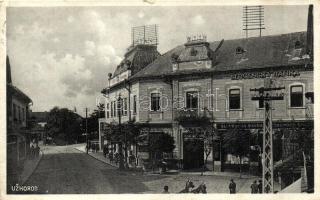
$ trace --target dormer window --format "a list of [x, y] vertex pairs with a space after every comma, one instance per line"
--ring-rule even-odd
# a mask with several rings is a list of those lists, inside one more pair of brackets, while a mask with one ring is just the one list
[[300, 49], [301, 47], [301, 42], [300, 41], [296, 41], [295, 44], [295, 49]]
[[196, 56], [198, 53], [198, 51], [193, 47], [192, 46], [190, 53], [191, 56]]
[[173, 63], [175, 63], [179, 61], [179, 55], [175, 53], [174, 52], [171, 56], [171, 59]]
[[236, 50], [236, 54], [242, 54], [246, 51], [241, 47], [237, 47]]

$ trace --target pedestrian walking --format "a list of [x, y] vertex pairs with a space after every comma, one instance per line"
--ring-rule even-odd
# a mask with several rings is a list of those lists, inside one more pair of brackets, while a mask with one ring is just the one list
[[261, 193], [262, 193], [262, 180], [259, 180], [258, 188], [258, 192]]
[[108, 145], [104, 145], [103, 152], [104, 157], [106, 158], [108, 153], [109, 153], [108, 150]]
[[113, 163], [113, 153], [111, 151], [108, 156], [109, 158], [110, 163]]
[[130, 152], [129, 159], [129, 166], [135, 168], [136, 158], [133, 154], [131, 150]]
[[164, 187], [164, 191], [161, 193], [168, 194], [169, 192], [169, 188], [166, 184]]
[[37, 142], [36, 144], [35, 153], [36, 157], [39, 157], [40, 152], [40, 148]]
[[34, 159], [35, 155], [36, 148], [35, 144], [36, 146], [35, 141], [35, 139], [33, 139], [30, 143], [30, 155], [31, 159]]
[[251, 193], [256, 194], [254, 193], [258, 193], [258, 185], [256, 180], [255, 179], [251, 185]]
[[235, 194], [236, 192], [236, 184], [232, 178], [230, 181], [229, 188], [230, 194]]

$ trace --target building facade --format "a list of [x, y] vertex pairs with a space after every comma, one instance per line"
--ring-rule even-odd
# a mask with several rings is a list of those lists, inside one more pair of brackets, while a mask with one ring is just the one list
[[19, 168], [22, 166], [23, 162], [27, 157], [29, 148], [30, 136], [27, 130], [28, 126], [29, 112], [29, 107], [32, 102], [30, 98], [19, 89], [12, 84], [10, 62], [8, 56], [6, 62], [7, 72], [7, 79], [6, 83], [7, 89], [7, 165], [8, 183], [17, 183], [17, 173], [19, 173]]
[[[286, 87], [279, 95], [283, 95], [284, 100], [272, 102], [274, 127], [275, 131], [291, 129], [296, 124], [303, 129], [313, 129], [313, 105], [310, 98], [305, 95], [313, 93], [313, 66], [310, 53], [308, 52], [311, 47], [308, 43], [307, 32], [300, 32], [289, 34], [234, 40], [224, 40], [210, 43], [203, 37], [188, 40], [186, 44], [173, 49], [156, 59], [150, 64], [134, 74], [129, 75], [115, 85], [111, 84], [105, 91], [108, 97], [106, 108], [106, 122], [109, 123], [118, 121], [117, 100], [119, 94], [123, 100], [123, 110], [121, 116], [122, 123], [131, 119], [141, 123], [147, 123], [151, 128], [148, 132], [157, 132], [170, 134], [175, 138], [176, 147], [173, 153], [173, 157], [180, 160], [185, 164], [185, 168], [200, 167], [204, 158], [200, 155], [201, 151], [194, 153], [192, 149], [186, 151], [190, 138], [186, 137], [188, 130], [179, 122], [178, 117], [194, 115], [198, 116], [207, 115], [211, 120], [217, 132], [223, 133], [236, 130], [246, 130], [252, 133], [261, 133], [264, 116], [264, 107], [261, 102], [250, 100], [254, 95], [249, 89], [263, 87], [266, 78], [271, 78], [274, 86]], [[237, 162], [237, 158], [225, 152], [219, 146], [208, 160], [215, 160], [216, 170], [221, 170], [221, 162], [232, 164]], [[182, 160], [193, 160], [200, 159], [197, 166], [191, 166]], [[216, 146], [221, 142], [214, 137]], [[115, 75], [109, 79], [111, 83]], [[131, 74], [126, 71], [122, 73]], [[275, 160], [280, 160], [280, 156]]]

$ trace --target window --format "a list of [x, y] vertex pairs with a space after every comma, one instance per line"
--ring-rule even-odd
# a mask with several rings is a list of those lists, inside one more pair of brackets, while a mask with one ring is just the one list
[[113, 116], [116, 117], [117, 115], [117, 105], [115, 100], [113, 103], [113, 108], [114, 106], [113, 110], [114, 108], [114, 112]]
[[113, 106], [113, 102], [111, 102], [110, 109], [110, 116], [113, 117], [114, 115]]
[[264, 108], [264, 101], [262, 100], [258, 100], [258, 106], [260, 107], [257, 107], [261, 109]]
[[119, 114], [121, 117], [123, 114], [123, 99], [121, 98], [122, 99], [118, 99], [116, 103], [117, 107], [117, 115], [119, 118]]
[[236, 50], [236, 54], [241, 54], [245, 52], [245, 50], [241, 47], [237, 47]]
[[127, 105], [127, 98], [124, 98], [123, 101], [123, 108], [122, 109], [124, 117], [125, 116], [127, 115], [127, 108], [128, 110]]
[[160, 109], [160, 94], [158, 93], [151, 93], [151, 111], [159, 111]]
[[18, 105], [18, 119], [20, 123], [21, 121], [21, 109]]
[[106, 106], [106, 118], [109, 118], [109, 103], [107, 103]]
[[133, 98], [133, 114], [136, 114], [137, 110], [137, 98], [136, 97], [138, 96], [134, 95]]
[[192, 47], [190, 52], [190, 56], [197, 56], [198, 52], [194, 47]]
[[16, 120], [17, 120], [17, 115], [16, 106], [17, 105], [13, 104], [13, 119]]
[[186, 92], [186, 108], [189, 109], [198, 109], [198, 93], [197, 91], [193, 91], [191, 92]]
[[240, 109], [240, 89], [230, 89], [229, 92], [229, 109], [231, 110], [236, 109]]
[[291, 86], [290, 89], [290, 106], [293, 107], [303, 107], [303, 86], [301, 85], [297, 85], [295, 86]]
[[22, 120], [24, 123], [25, 119], [25, 110], [26, 109], [22, 108]]
[[301, 42], [300, 41], [296, 41], [295, 44], [295, 49], [303, 48], [301, 46]]

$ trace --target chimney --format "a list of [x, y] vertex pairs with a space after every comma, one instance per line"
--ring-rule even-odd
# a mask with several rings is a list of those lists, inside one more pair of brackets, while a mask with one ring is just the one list
[[307, 31], [307, 55], [308, 53], [311, 59], [312, 61], [313, 59], [313, 5], [309, 5], [308, 14]]
[[11, 68], [9, 58], [10, 57], [6, 56], [6, 77], [7, 75], [6, 79], [6, 83], [11, 84], [12, 84], [11, 72]]

